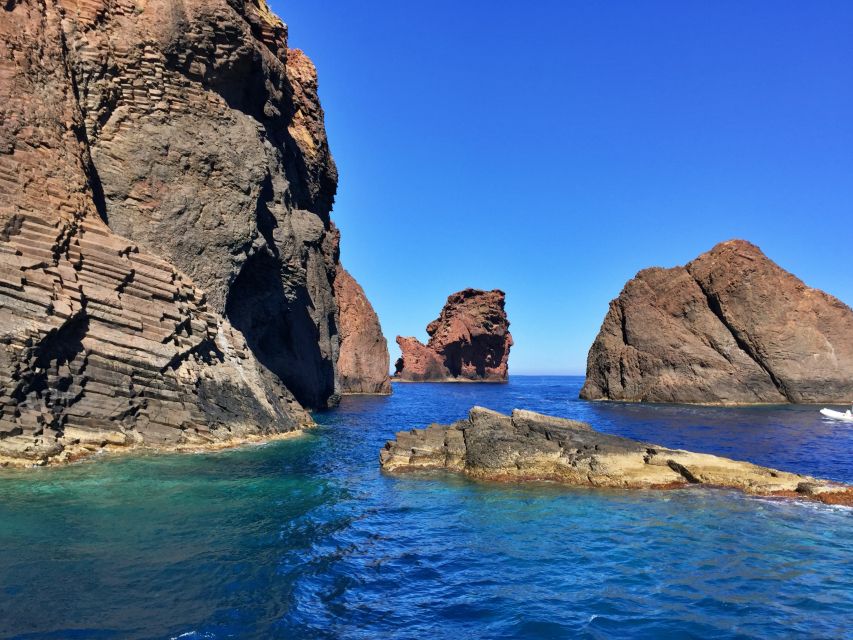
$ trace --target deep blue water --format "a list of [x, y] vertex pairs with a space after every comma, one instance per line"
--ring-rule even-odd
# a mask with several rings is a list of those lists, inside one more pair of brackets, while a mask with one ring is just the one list
[[477, 483], [449, 475], [389, 477], [378, 472], [378, 449], [397, 430], [458, 419], [475, 403], [502, 411], [522, 407], [589, 421], [598, 429], [672, 446], [717, 453], [843, 481], [853, 481], [853, 426], [821, 420], [815, 407], [710, 408], [586, 403], [577, 399], [581, 378], [516, 377], [507, 385], [403, 384], [391, 398], [347, 398], [339, 409], [316, 416], [321, 426], [304, 438], [213, 454], [118, 457], [59, 468], [0, 473], [0, 637], [31, 638], [575, 638], [850, 638], [853, 627], [853, 509], [751, 498], [720, 490], [633, 492]]

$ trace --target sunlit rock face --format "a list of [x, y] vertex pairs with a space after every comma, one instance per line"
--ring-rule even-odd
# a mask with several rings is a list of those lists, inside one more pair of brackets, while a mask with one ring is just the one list
[[335, 295], [339, 310], [340, 349], [338, 363], [341, 394], [391, 394], [389, 374], [390, 359], [386, 340], [382, 332], [379, 319], [361, 287], [349, 273], [342, 268], [338, 268], [334, 284]]
[[338, 233], [329, 219], [338, 177], [327, 144], [314, 67], [300, 51], [287, 48], [287, 27], [259, 0], [49, 0], [17, 0], [0, 7], [0, 381], [0, 455], [10, 459], [54, 459], [76, 448], [232, 440], [241, 434], [289, 431], [311, 421], [300, 405], [323, 408], [337, 400], [338, 310], [332, 286], [338, 266]]
[[396, 364], [395, 378], [405, 381], [452, 381], [457, 380], [502, 382], [507, 380], [509, 353], [513, 343], [505, 308], [505, 293], [499, 290], [486, 291], [474, 289], [466, 289], [450, 295], [438, 318], [426, 326], [430, 340], [425, 346], [413, 337], [396, 337], [402, 353]]
[[586, 382], [581, 393], [582, 398], [636, 401], [733, 404], [744, 403], [786, 403], [849, 402], [853, 396], [853, 310], [839, 300], [804, 283], [766, 257], [758, 247], [740, 239], [720, 244], [683, 267], [646, 269], [637, 274], [612, 303], [588, 357]]
[[467, 418], [448, 425], [433, 424], [426, 428], [399, 432], [379, 453], [380, 468], [389, 473], [420, 471], [453, 471], [476, 479], [507, 482], [552, 482], [581, 487], [660, 490], [705, 486], [735, 489], [749, 494], [819, 501], [829, 504], [853, 505], [853, 487], [712, 455], [663, 447], [596, 431], [587, 423], [520, 410], [506, 415], [480, 407], [473, 407]]

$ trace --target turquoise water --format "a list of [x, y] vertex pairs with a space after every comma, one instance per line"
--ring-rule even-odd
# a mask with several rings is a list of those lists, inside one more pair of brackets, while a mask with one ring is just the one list
[[822, 420], [813, 406], [734, 409], [585, 403], [576, 399], [582, 379], [517, 377], [507, 385], [397, 385], [391, 398], [346, 398], [340, 409], [316, 416], [321, 426], [305, 438], [213, 454], [113, 458], [61, 468], [0, 474], [0, 637], [27, 638], [717, 638], [850, 638], [853, 627], [853, 509], [748, 498], [728, 491], [623, 492], [476, 483], [452, 476], [386, 477], [378, 472], [377, 450], [397, 430], [460, 418], [473, 403], [501, 410], [522, 407], [587, 420], [602, 430], [673, 446], [713, 452], [839, 480], [853, 481], [853, 427]]

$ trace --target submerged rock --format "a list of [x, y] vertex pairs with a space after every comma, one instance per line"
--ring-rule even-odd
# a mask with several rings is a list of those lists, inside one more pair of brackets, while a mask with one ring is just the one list
[[426, 346], [413, 337], [396, 337], [402, 353], [396, 364], [395, 379], [407, 381], [452, 381], [457, 380], [502, 382], [507, 380], [509, 352], [513, 343], [505, 310], [505, 293], [499, 290], [485, 291], [470, 288], [450, 295], [438, 318], [427, 326], [427, 332], [430, 338]]
[[735, 489], [754, 495], [815, 499], [830, 504], [853, 505], [853, 487], [712, 455], [672, 449], [595, 431], [586, 423], [548, 416], [524, 410], [514, 410], [510, 416], [475, 406], [467, 418], [449, 425], [432, 425], [427, 428], [401, 432], [380, 451], [380, 466], [387, 472], [422, 470], [445, 470], [459, 472], [473, 478], [500, 481], [552, 481], [570, 485], [627, 489], [669, 489], [703, 485]]
[[338, 265], [338, 233], [329, 218], [338, 179], [326, 139], [314, 67], [305, 55], [287, 47], [287, 27], [259, 0], [240, 2], [221, 0], [150, 1], [136, 6], [102, 0], [47, 2], [19, 0], [0, 7], [0, 394], [0, 464], [48, 462], [107, 447], [212, 445], [296, 430], [312, 421], [301, 405], [323, 408], [337, 399], [338, 311], [332, 284]]
[[335, 294], [339, 310], [339, 321], [340, 349], [338, 361], [338, 370], [341, 394], [391, 394], [389, 374], [390, 359], [386, 340], [382, 332], [378, 317], [361, 287], [347, 271], [339, 266], [334, 283]]
[[683, 267], [645, 269], [628, 282], [609, 310], [588, 357], [586, 382], [580, 394], [584, 399], [696, 403], [845, 403], [853, 399], [853, 310], [838, 299], [808, 286], [767, 258], [757, 247], [740, 239], [720, 244]]

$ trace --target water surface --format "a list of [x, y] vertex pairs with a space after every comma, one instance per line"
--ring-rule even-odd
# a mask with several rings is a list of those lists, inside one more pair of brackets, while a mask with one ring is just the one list
[[516, 377], [507, 385], [404, 384], [389, 398], [347, 397], [340, 409], [316, 415], [321, 426], [304, 438], [212, 454], [123, 457], [56, 468], [0, 474], [0, 637], [25, 638], [670, 638], [843, 638], [853, 626], [853, 511], [844, 508], [750, 498], [726, 491], [625, 492], [567, 488], [551, 485], [512, 486], [473, 482], [449, 475], [389, 477], [378, 472], [377, 449], [398, 430], [461, 418], [473, 403], [504, 411], [521, 407], [588, 421], [601, 430], [671, 446], [710, 452], [853, 483], [853, 426], [822, 420], [815, 407], [714, 408], [589, 403], [577, 400], [581, 378]]

